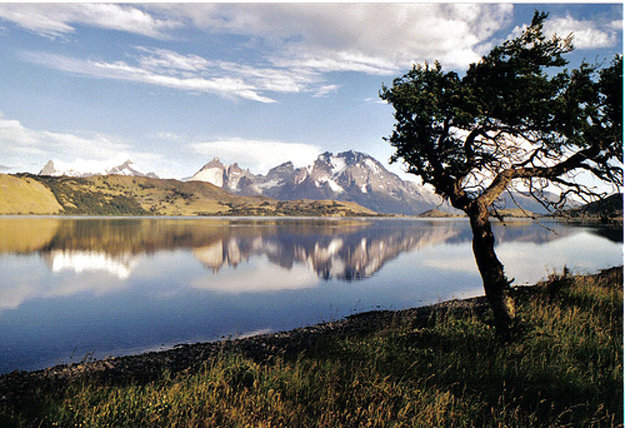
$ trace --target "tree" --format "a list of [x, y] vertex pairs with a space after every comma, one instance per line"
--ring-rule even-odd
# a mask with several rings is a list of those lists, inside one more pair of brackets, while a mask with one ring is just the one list
[[[465, 212], [469, 217], [473, 235], [472, 247], [487, 298], [494, 314], [496, 329], [503, 338], [509, 338], [511, 321], [514, 317], [514, 303], [508, 294], [510, 281], [505, 277], [503, 265], [496, 256], [489, 216], [497, 214], [495, 203], [503, 192], [522, 187], [551, 211], [561, 209], [573, 195], [589, 200], [607, 195], [581, 176], [593, 176], [617, 189], [623, 184], [622, 103], [622, 55], [617, 55], [605, 69], [585, 63], [571, 71], [561, 68], [568, 63], [563, 56], [573, 50], [571, 36], [546, 38], [542, 28], [548, 14], [535, 12], [532, 22], [519, 36], [496, 47], [477, 63], [471, 64], [462, 79], [456, 72], [443, 72], [441, 64], [415, 66], [405, 75], [394, 80], [392, 87], [381, 86], [380, 97], [394, 107], [396, 121], [392, 135], [386, 139], [396, 150], [391, 161], [403, 160], [408, 172], [418, 176], [454, 207]], [[549, 198], [552, 189], [561, 195], [557, 199]]]

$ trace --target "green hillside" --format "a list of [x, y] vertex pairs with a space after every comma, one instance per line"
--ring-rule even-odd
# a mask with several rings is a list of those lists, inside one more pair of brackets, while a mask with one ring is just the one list
[[209, 183], [197, 181], [183, 182], [176, 180], [116, 175], [94, 176], [84, 178], [39, 176], [24, 174], [17, 175], [0, 175], [1, 179], [0, 183], [6, 183], [10, 191], [1, 191], [0, 196], [0, 214], [55, 214], [78, 215], [159, 215], [179, 216], [212, 215], [243, 215], [266, 216], [297, 215], [326, 216], [375, 215], [372, 211], [352, 202], [300, 200], [296, 201], [279, 201], [266, 197], [255, 197], [235, 196]]

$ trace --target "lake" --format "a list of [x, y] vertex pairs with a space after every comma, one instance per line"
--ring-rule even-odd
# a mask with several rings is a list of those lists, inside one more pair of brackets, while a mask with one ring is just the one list
[[[194, 218], [130, 218], [2, 217], [0, 227], [0, 374], [16, 369], [31, 370], [58, 364], [169, 348], [178, 343], [189, 343], [278, 331], [341, 318], [354, 313], [378, 309], [400, 309], [484, 294], [471, 250], [471, 234], [467, 219]], [[623, 263], [622, 232], [598, 226], [573, 226], [545, 220], [542, 225], [520, 220], [494, 225], [498, 254], [515, 284], [533, 283], [566, 266], [580, 274]]]

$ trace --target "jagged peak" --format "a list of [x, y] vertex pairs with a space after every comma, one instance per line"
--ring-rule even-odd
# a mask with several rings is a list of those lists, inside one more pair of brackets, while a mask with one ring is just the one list
[[127, 160], [121, 164], [113, 167], [107, 170], [107, 171], [111, 171], [127, 169], [132, 169], [131, 166], [135, 163], [131, 160], [129, 159]]
[[225, 169], [225, 167], [221, 162], [218, 157], [214, 157], [211, 161], [204, 165], [200, 170], [215, 168]]
[[238, 173], [243, 172], [243, 171], [240, 167], [237, 162], [236, 162], [226, 167], [226, 172], [229, 174], [233, 172], [237, 172]]
[[277, 166], [270, 169], [269, 172], [275, 172], [285, 170], [292, 170], [294, 169], [294, 165], [291, 161], [287, 161], [287, 162], [281, 164]]
[[39, 175], [51, 175], [56, 172], [56, 169], [53, 160], [48, 160], [48, 161], [44, 166], [39, 173]]
[[353, 150], [349, 150], [337, 154], [336, 156], [338, 157], [347, 158], [355, 158], [361, 160], [359, 159], [373, 158], [369, 155], [365, 153]]

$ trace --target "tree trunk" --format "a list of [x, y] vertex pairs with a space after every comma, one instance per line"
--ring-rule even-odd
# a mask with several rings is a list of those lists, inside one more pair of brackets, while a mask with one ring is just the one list
[[514, 317], [514, 302], [509, 295], [509, 282], [505, 276], [502, 263], [498, 259], [494, 250], [494, 237], [489, 219], [489, 215], [486, 207], [476, 207], [468, 212], [473, 234], [473, 250], [476, 262], [483, 281], [484, 290], [488, 301], [493, 311], [497, 333], [506, 341], [510, 340], [510, 328], [511, 322]]

